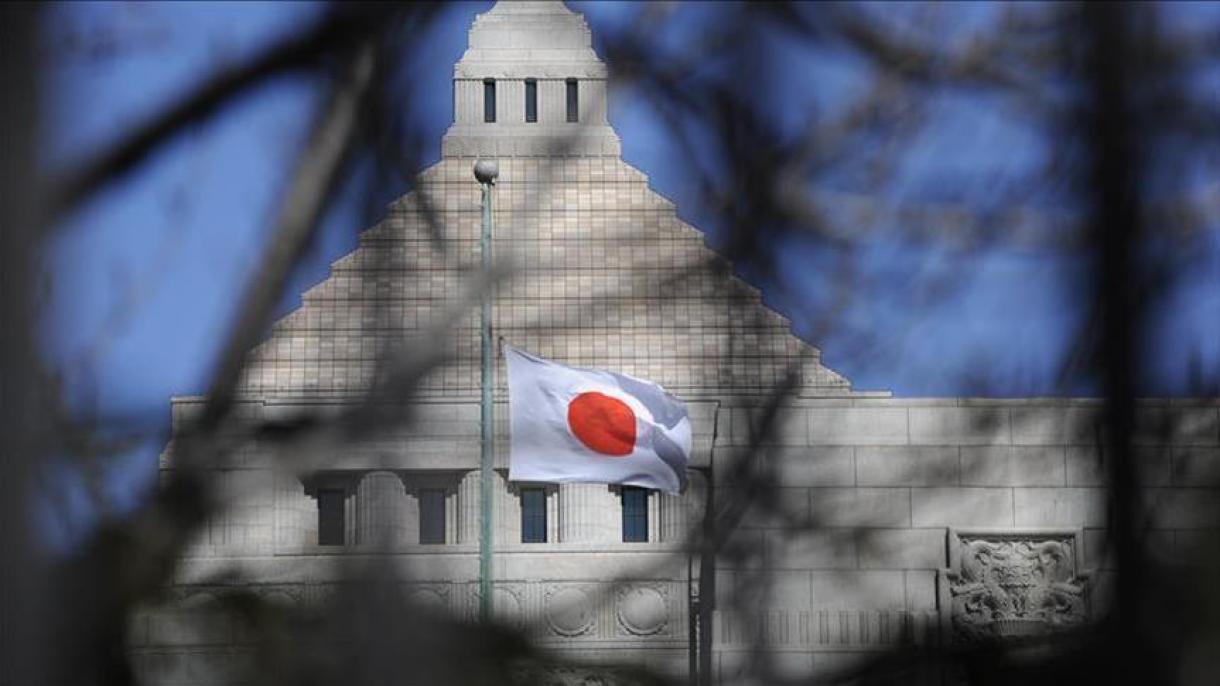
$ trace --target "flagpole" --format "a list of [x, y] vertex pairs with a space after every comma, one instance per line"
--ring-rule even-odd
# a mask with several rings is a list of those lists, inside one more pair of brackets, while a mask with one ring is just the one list
[[492, 224], [491, 191], [498, 175], [498, 167], [495, 161], [479, 159], [473, 169], [476, 180], [481, 184], [482, 224], [481, 229], [481, 268], [485, 280], [481, 303], [481, 377], [480, 468], [479, 591], [479, 616], [482, 623], [491, 621], [493, 613], [493, 496], [494, 436], [492, 320], [491, 315]]

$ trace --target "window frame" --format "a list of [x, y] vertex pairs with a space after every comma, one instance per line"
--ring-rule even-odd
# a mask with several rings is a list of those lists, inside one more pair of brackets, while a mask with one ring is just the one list
[[565, 79], [565, 119], [567, 123], [579, 123], [579, 89], [578, 80], [574, 78]]
[[524, 119], [526, 123], [538, 123], [538, 83], [536, 79], [528, 78], [524, 82]]
[[[521, 517], [520, 525], [521, 532], [520, 539], [523, 544], [547, 543], [549, 538], [549, 532], [547, 488], [541, 486], [524, 486], [519, 489], [519, 494]], [[536, 511], [530, 512], [536, 507]]]
[[649, 489], [636, 486], [622, 486], [620, 490], [621, 518], [621, 525], [622, 543], [645, 543], [650, 542], [649, 499], [650, 493]]
[[348, 544], [347, 535], [347, 514], [346, 510], [348, 493], [346, 489], [337, 487], [323, 487], [316, 490], [317, 512], [317, 545], [328, 547], [341, 547]]
[[[418, 542], [422, 545], [444, 545], [447, 541], [447, 489], [440, 487], [422, 487], [417, 489], [416, 496], [418, 512]], [[439, 538], [424, 534], [435, 534], [439, 532]], [[436, 510], [429, 510], [427, 505], [434, 506]]]
[[492, 78], [485, 78], [483, 81], [483, 94], [484, 106], [483, 123], [495, 123], [497, 120], [497, 89], [496, 80]]

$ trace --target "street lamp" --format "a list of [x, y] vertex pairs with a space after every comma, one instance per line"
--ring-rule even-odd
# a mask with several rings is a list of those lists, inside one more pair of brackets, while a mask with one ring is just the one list
[[494, 426], [492, 376], [493, 364], [491, 326], [492, 215], [491, 190], [498, 176], [498, 166], [495, 161], [480, 159], [474, 163], [473, 171], [475, 178], [481, 185], [482, 220], [481, 237], [481, 265], [484, 278], [484, 289], [481, 300], [481, 407], [480, 504], [479, 569], [480, 597], [479, 612], [481, 621], [488, 622], [492, 619], [493, 603], [493, 572], [492, 565], [493, 543], [493, 504]]

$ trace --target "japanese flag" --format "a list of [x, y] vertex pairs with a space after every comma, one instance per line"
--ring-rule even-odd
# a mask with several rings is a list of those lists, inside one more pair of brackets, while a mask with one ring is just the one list
[[511, 427], [510, 480], [545, 482], [588, 482], [633, 485], [675, 493], [683, 491], [687, 483], [686, 469], [691, 449], [691, 429], [685, 403], [655, 384], [614, 372], [569, 367], [541, 359], [506, 345]]

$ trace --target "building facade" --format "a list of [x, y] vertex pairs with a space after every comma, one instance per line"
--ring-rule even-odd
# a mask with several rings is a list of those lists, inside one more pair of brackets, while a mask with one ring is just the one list
[[[197, 541], [171, 590], [172, 606], [141, 614], [130, 629], [137, 662], [149, 683], [197, 683], [249, 652], [233, 619], [191, 624], [183, 618], [225, 589], [218, 578], [238, 578], [251, 591], [292, 605], [318, 602], [342, 582], [337, 560], [387, 552], [401, 559], [404, 593], [421, 605], [473, 621], [478, 605], [480, 374], [478, 315], [470, 289], [480, 261], [480, 190], [470, 171], [479, 157], [498, 160], [500, 175], [494, 191], [494, 257], [512, 269], [494, 291], [494, 332], [499, 339], [563, 364], [611, 369], [656, 381], [688, 401], [695, 435], [690, 490], [678, 496], [592, 484], [522, 484], [507, 482], [507, 411], [502, 356], [496, 359], [495, 617], [574, 661], [641, 664], [681, 678], [698, 648], [698, 589], [715, 589], [705, 633], [716, 678], [727, 683], [750, 676], [750, 656], [764, 651], [781, 675], [827, 674], [892, 647], [982, 636], [1022, 635], [1085, 622], [1106, 585], [1104, 461], [1097, 439], [1100, 404], [1088, 399], [910, 399], [856, 391], [715, 255], [640, 172], [621, 160], [618, 136], [606, 120], [607, 75], [583, 18], [557, 2], [502, 2], [476, 19], [454, 76], [454, 122], [443, 140], [442, 156], [387, 213], [253, 352], [239, 393], [241, 413], [253, 421], [342, 412], [363, 402], [389, 354], [419, 349], [442, 360], [424, 379], [399, 427], [289, 456], [252, 441], [217, 476], [230, 501]], [[1157, 547], [1166, 555], [1214, 540], [1220, 454], [1220, 405], [1206, 402], [1166, 401], [1141, 404], [1141, 461]], [[741, 480], [761, 469], [773, 478], [774, 492], [749, 506], [713, 566], [703, 566], [689, 547], [711, 490], [717, 503], [731, 502]], [[771, 392], [795, 372], [798, 388], [776, 411], [765, 411]], [[202, 398], [173, 399], [174, 427], [187, 426]], [[175, 469], [172, 443], [162, 457], [162, 471]]]

